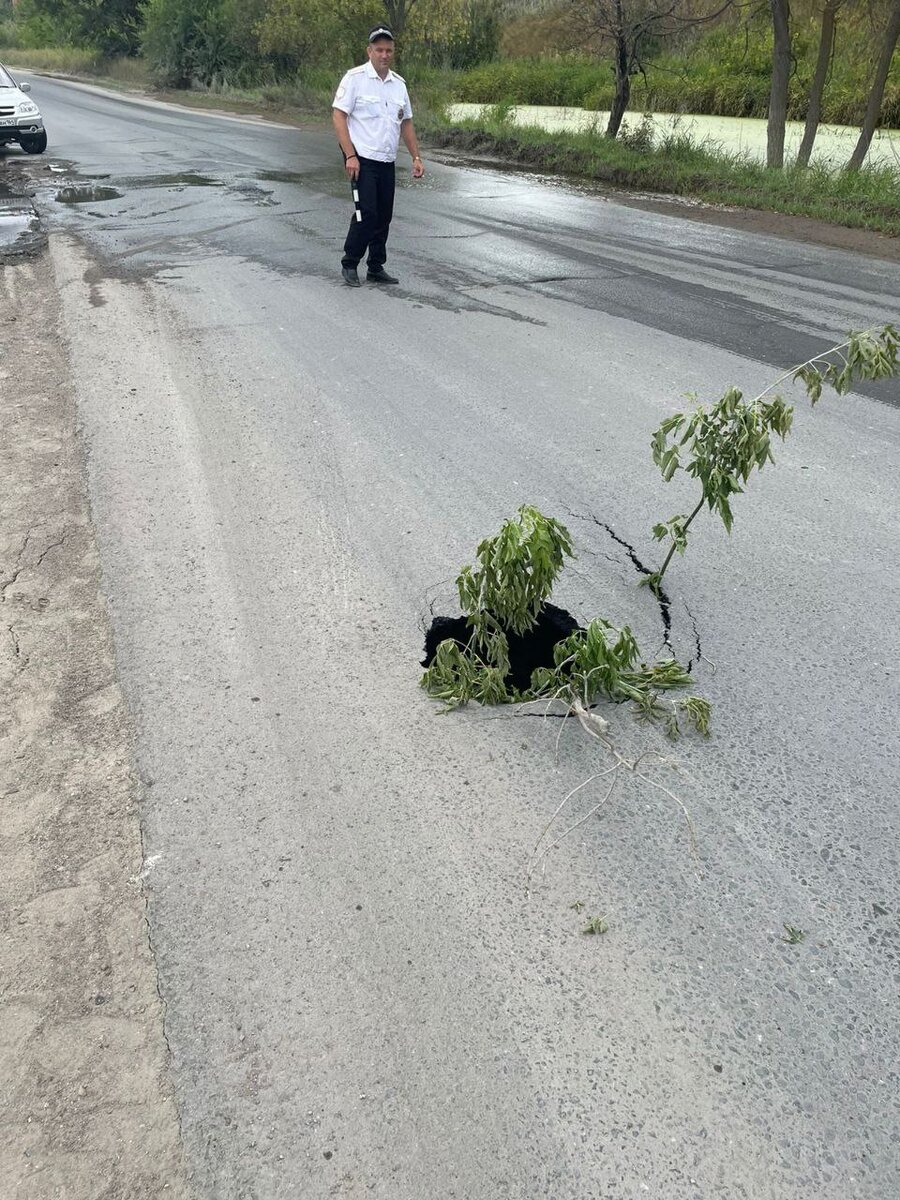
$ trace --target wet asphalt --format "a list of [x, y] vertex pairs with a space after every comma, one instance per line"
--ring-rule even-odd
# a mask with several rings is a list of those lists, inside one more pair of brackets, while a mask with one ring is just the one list
[[[650, 432], [693, 391], [708, 399], [733, 383], [752, 391], [847, 330], [900, 316], [897, 264], [685, 220], [521, 173], [434, 161], [420, 185], [401, 175], [388, 264], [402, 285], [349, 291], [337, 278], [350, 201], [330, 133], [205, 116], [35, 78], [51, 146], [39, 161], [9, 151], [1, 169], [26, 188], [55, 245], [104, 575], [122, 679], [134, 716], [151, 921], [188, 1159], [201, 1196], [264, 1199], [328, 1196], [814, 1200], [882, 1200], [900, 1192], [897, 1140], [900, 863], [898, 859], [898, 385], [799, 410], [793, 436], [738, 502], [731, 539], [708, 518], [669, 577], [673, 645], [715, 705], [714, 739], [671, 746], [620, 712], [611, 715], [623, 749], [664, 755], [653, 776], [683, 798], [697, 833], [696, 859], [680, 813], [660, 791], [635, 781], [552, 855], [526, 891], [527, 854], [563, 795], [601, 766], [580, 734], [551, 721], [469, 712], [438, 718], [415, 686], [424, 622], [453, 608], [453, 576], [480, 538], [525, 501], [568, 521], [581, 555], [556, 597], [576, 614], [631, 622], [649, 654], [663, 643], [662, 621], [633, 564], [655, 560], [650, 525], [690, 504], [691, 488], [662, 487], [648, 455]], [[604, 914], [609, 933], [582, 936], [586, 917]], [[601, 797], [586, 788], [572, 803], [577, 816]]]

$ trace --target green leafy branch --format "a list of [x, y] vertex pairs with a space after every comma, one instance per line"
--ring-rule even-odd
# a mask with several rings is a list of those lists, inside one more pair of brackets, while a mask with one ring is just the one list
[[464, 566], [457, 580], [458, 597], [472, 632], [465, 646], [450, 638], [441, 642], [421, 681], [427, 691], [451, 710], [471, 701], [489, 705], [556, 699], [589, 711], [601, 698], [615, 703], [630, 702], [640, 720], [661, 723], [671, 738], [680, 735], [682, 720], [702, 734], [708, 734], [710, 709], [708, 702], [695, 696], [664, 703], [662, 693], [690, 687], [692, 680], [686, 669], [673, 658], [647, 664], [629, 626], [619, 630], [602, 618], [594, 619], [585, 630], [577, 630], [554, 647], [554, 666], [536, 669], [527, 690], [516, 689], [507, 681], [510, 670], [508, 632], [524, 633], [534, 626], [567, 557], [573, 555], [571, 535], [561, 523], [528, 506], [521, 507], [515, 519], [505, 521], [498, 535], [484, 539], [477, 548], [478, 567]]
[[688, 529], [705, 506], [718, 515], [729, 534], [733, 526], [732, 497], [743, 492], [751, 473], [775, 461], [772, 451], [773, 437], [785, 439], [792, 427], [794, 408], [780, 395], [768, 396], [787, 379], [802, 382], [813, 406], [820, 400], [825, 385], [844, 395], [856, 382], [894, 377], [899, 372], [900, 335], [892, 324], [850, 335], [845, 342], [784, 373], [752, 400], [746, 402], [741, 391], [731, 387], [714, 406], [701, 406], [688, 413], [677, 413], [663, 422], [651, 440], [652, 457], [667, 483], [680, 469], [699, 481], [702, 495], [689, 515], [679, 514], [652, 527], [655, 540], [669, 542], [668, 552], [658, 571], [642, 580], [657, 590], [675, 553], [683, 554], [688, 546]]
[[470, 624], [478, 631], [483, 618], [487, 613], [499, 625], [520, 635], [534, 626], [543, 604], [548, 598], [566, 558], [573, 556], [571, 536], [565, 526], [531, 506], [523, 505], [518, 509], [517, 518], [505, 521], [498, 534], [483, 540], [477, 548], [479, 567], [465, 566], [456, 580], [461, 607], [470, 617]]
[[693, 696], [664, 704], [660, 693], [691, 687], [690, 673], [674, 657], [647, 665], [629, 626], [619, 630], [602, 618], [594, 618], [586, 629], [576, 631], [554, 648], [555, 668], [538, 668], [533, 674], [530, 700], [550, 696], [577, 702], [583, 709], [590, 710], [601, 698], [616, 703], [631, 702], [636, 716], [642, 721], [661, 722], [670, 737], [676, 738], [681, 731], [679, 716], [687, 720], [688, 724], [706, 737], [709, 732], [710, 704], [701, 697]]
[[[464, 566], [456, 582], [470, 633], [465, 644], [453, 639], [442, 640], [422, 678], [422, 686], [450, 710], [473, 700], [486, 705], [539, 702], [563, 705], [563, 716], [576, 718], [584, 731], [602, 745], [613, 763], [590, 777], [565, 796], [542, 832], [529, 860], [528, 878], [549, 853], [612, 798], [620, 779], [634, 778], [667, 795], [683, 812], [695, 854], [694, 832], [684, 803], [672, 792], [641, 769], [649, 753], [630, 761], [614, 746], [607, 721], [595, 710], [599, 700], [630, 704], [639, 720], [660, 723], [671, 738], [678, 738], [684, 725], [707, 737], [711, 712], [708, 700], [694, 694], [670, 699], [668, 693], [691, 687], [691, 674], [673, 658], [654, 662], [646, 661], [630, 628], [617, 629], [601, 617], [559, 641], [553, 650], [554, 665], [533, 671], [528, 689], [518, 690], [508, 681], [510, 669], [508, 632], [526, 632], [535, 625], [567, 556], [572, 556], [572, 540], [566, 527], [527, 505], [494, 536], [483, 540], [477, 548], [478, 566]], [[586, 786], [599, 779], [606, 781], [605, 795], [588, 813], [547, 844], [547, 836], [566, 804]]]
[[520, 699], [519, 693], [507, 686], [506, 679], [510, 669], [507, 633], [524, 634], [534, 626], [567, 557], [573, 557], [571, 534], [561, 523], [529, 505], [520, 506], [516, 518], [506, 520], [497, 535], [483, 539], [477, 548], [478, 566], [464, 565], [456, 581], [460, 604], [472, 632], [466, 647], [451, 640], [442, 642], [422, 681], [428, 693], [453, 708], [474, 700], [483, 704], [502, 704]]

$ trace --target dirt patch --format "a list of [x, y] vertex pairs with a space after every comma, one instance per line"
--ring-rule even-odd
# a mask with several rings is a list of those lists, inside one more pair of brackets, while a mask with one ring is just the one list
[[0, 1191], [17, 1200], [143, 1200], [190, 1196], [182, 1163], [178, 1119], [170, 1085], [161, 1007], [145, 917], [142, 851], [127, 713], [119, 689], [76, 441], [76, 419], [58, 323], [58, 303], [48, 261], [43, 256], [0, 267], [0, 398], [4, 431], [0, 452], [0, 803], [0, 995], [4, 1016], [0, 1029], [0, 1076], [4, 1106], [0, 1113]]

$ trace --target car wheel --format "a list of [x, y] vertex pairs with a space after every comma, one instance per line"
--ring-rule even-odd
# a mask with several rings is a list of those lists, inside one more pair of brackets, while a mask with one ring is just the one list
[[46, 150], [48, 141], [46, 131], [42, 131], [35, 135], [27, 136], [23, 136], [20, 143], [23, 150], [29, 154], [41, 154]]

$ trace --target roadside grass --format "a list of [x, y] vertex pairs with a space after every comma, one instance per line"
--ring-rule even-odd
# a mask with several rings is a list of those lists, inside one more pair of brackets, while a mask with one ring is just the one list
[[119, 89], [149, 90], [153, 85], [144, 59], [130, 57], [107, 58], [90, 50], [68, 47], [58, 48], [20, 49], [0, 48], [0, 59], [8, 68], [31, 69], [40, 72], [100, 83]]
[[57, 72], [61, 74], [84, 75], [94, 75], [98, 72], [103, 62], [102, 56], [93, 51], [70, 47], [30, 49], [10, 48], [0, 48], [0, 58], [7, 67], [18, 67]]
[[752, 208], [812, 217], [842, 225], [900, 236], [900, 170], [884, 166], [865, 167], [856, 173], [831, 172], [824, 167], [770, 169], [747, 156], [724, 151], [715, 141], [698, 142], [687, 133], [675, 131], [654, 147], [605, 138], [601, 126], [589, 131], [549, 133], [541, 128], [514, 125], [508, 120], [509, 105], [502, 104], [474, 119], [451, 123], [433, 118], [422, 124], [420, 132], [432, 144], [479, 154], [490, 154], [529, 167], [635, 190], [697, 198], [712, 204]]

